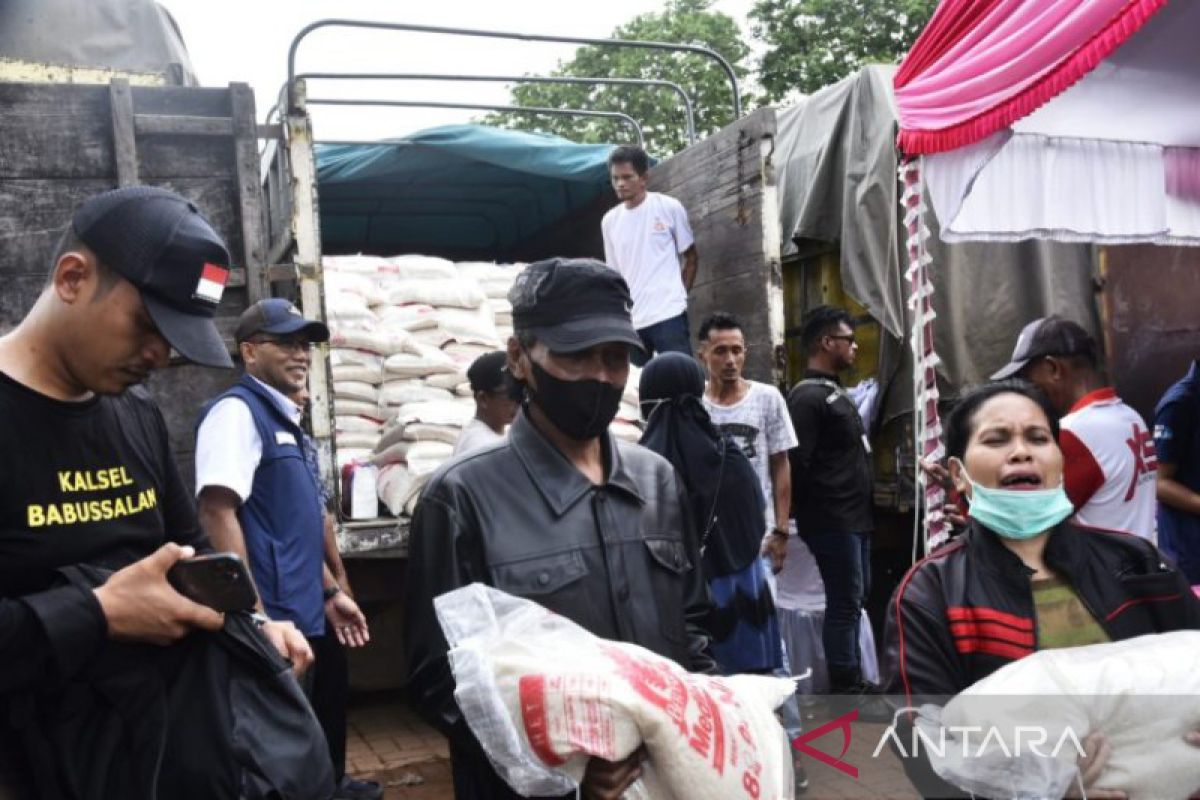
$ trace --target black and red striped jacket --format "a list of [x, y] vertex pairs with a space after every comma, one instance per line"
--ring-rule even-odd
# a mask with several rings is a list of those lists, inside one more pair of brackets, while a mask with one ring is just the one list
[[[968, 532], [909, 569], [889, 603], [885, 637], [888, 669], [888, 695], [894, 704], [912, 707], [929, 701], [938, 705], [1001, 667], [1037, 650], [1037, 621], [1029, 568], [988, 530], [972, 520]], [[1048, 566], [1071, 583], [1081, 600], [1112, 640], [1175, 630], [1200, 628], [1200, 604], [1183, 576], [1148, 541], [1130, 534], [1079, 528], [1065, 522], [1051, 532], [1043, 555]], [[923, 797], [966, 797], [963, 792], [938, 779], [923, 756], [901, 757], [906, 773]]]
[[[911, 702], [915, 697], [954, 695], [1008, 663], [1037, 650], [1037, 621], [1029, 569], [988, 530], [973, 521], [964, 535], [914, 566], [900, 583], [889, 605], [886, 632], [889, 678], [888, 693]], [[1182, 574], [1166, 561], [1154, 546], [1138, 536], [1061, 524], [1049, 536], [1044, 554], [1046, 565], [1071, 583], [1082, 602], [1113, 641], [1151, 633], [1200, 628], [1200, 604]]]

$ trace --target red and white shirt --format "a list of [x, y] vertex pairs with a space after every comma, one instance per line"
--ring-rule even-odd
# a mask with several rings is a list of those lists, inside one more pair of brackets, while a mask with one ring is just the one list
[[1065, 489], [1076, 510], [1074, 521], [1077, 525], [1127, 532], [1156, 542], [1156, 480], [1157, 460], [1153, 437], [1141, 416], [1117, 397], [1114, 388], [1107, 387], [1090, 393], [1081, 398], [1061, 420], [1060, 446], [1063, 452]]

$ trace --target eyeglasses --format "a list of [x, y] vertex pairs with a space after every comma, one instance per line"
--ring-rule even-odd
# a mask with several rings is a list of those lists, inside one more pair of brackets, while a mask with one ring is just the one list
[[292, 338], [282, 339], [270, 337], [258, 337], [249, 341], [254, 344], [271, 344], [280, 349], [286, 351], [310, 352], [313, 347], [313, 343], [305, 338]]

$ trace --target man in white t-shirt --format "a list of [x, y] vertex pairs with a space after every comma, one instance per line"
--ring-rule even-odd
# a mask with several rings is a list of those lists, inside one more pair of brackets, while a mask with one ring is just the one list
[[634, 352], [634, 363], [640, 366], [654, 354], [664, 352], [692, 354], [687, 314], [687, 294], [693, 285], [698, 267], [698, 256], [686, 211], [679, 201], [667, 195], [647, 191], [646, 183], [650, 160], [643, 149], [631, 146], [615, 148], [608, 160], [611, 182], [620, 203], [604, 215], [602, 226], [606, 263], [624, 277], [631, 291], [633, 324], [644, 344], [645, 354]]
[[1072, 521], [1081, 526], [1133, 533], [1153, 542], [1157, 540], [1155, 483], [1157, 460], [1153, 436], [1142, 417], [1119, 398], [1112, 387], [1105, 386], [1097, 368], [1096, 342], [1079, 324], [1053, 315], [1027, 324], [1020, 335], [1010, 363], [992, 376], [993, 381], [1016, 375], [1040, 387], [1061, 416], [1059, 444], [1064, 456], [1064, 487], [1077, 512]]
[[453, 455], [462, 455], [504, 440], [506, 426], [512, 423], [519, 408], [520, 387], [508, 377], [506, 371], [507, 355], [506, 351], [495, 351], [478, 356], [467, 371], [467, 377], [473, 393], [476, 405], [476, 415], [464, 428], [455, 444]]
[[787, 451], [797, 446], [797, 440], [784, 398], [774, 386], [742, 378], [746, 349], [743, 331], [738, 320], [730, 314], [716, 313], [705, 320], [700, 327], [700, 354], [709, 376], [703, 403], [715, 426], [739, 446], [752, 463], [758, 475], [766, 504], [766, 515], [769, 532], [764, 543], [764, 554], [771, 558], [774, 572], [781, 571], [786, 554], [791, 497], [791, 476]]

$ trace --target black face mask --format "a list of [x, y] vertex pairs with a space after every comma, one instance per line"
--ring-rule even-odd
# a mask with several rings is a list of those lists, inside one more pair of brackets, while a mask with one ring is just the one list
[[592, 379], [574, 380], [562, 380], [552, 375], [530, 359], [538, 387], [527, 386], [527, 392], [532, 402], [536, 404], [562, 433], [575, 440], [584, 441], [596, 438], [607, 429], [618, 411], [624, 388], [605, 382]]

